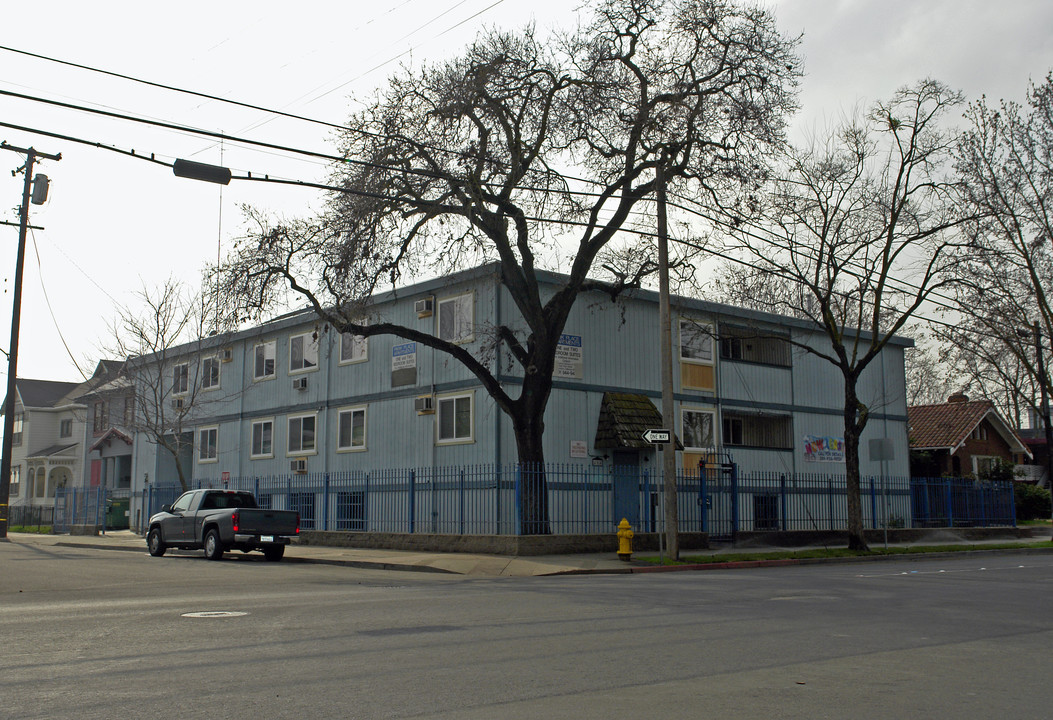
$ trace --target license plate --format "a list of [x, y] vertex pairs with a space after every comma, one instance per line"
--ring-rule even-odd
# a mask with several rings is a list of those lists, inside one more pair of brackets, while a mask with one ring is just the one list
[[274, 536], [272, 535], [263, 535], [265, 536], [261, 536], [261, 542], [270, 543], [270, 542], [274, 542]]

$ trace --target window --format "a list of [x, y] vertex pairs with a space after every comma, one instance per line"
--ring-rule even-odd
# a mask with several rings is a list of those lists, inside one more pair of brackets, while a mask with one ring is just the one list
[[792, 449], [792, 418], [787, 415], [771, 415], [752, 413], [740, 413], [724, 412], [722, 417], [723, 441], [724, 445], [731, 445], [770, 449]]
[[988, 436], [986, 426], [981, 424], [974, 428], [971, 433], [970, 437], [974, 440], [982, 441], [987, 440]]
[[770, 334], [766, 335], [761, 330], [722, 325], [720, 329], [720, 355], [722, 359], [761, 363], [786, 367], [791, 367], [791, 348], [787, 339]]
[[199, 441], [198, 446], [198, 458], [199, 462], [215, 462], [218, 458], [218, 427], [200, 428], [198, 436]]
[[685, 448], [708, 449], [715, 447], [714, 428], [714, 411], [683, 409], [682, 414], [682, 438]]
[[361, 407], [340, 410], [338, 417], [338, 440], [337, 447], [338, 451], [361, 450], [366, 449], [366, 407]]
[[191, 491], [180, 496], [172, 505], [172, 511], [184, 512], [188, 510], [195, 492]]
[[472, 293], [449, 298], [438, 301], [438, 334], [441, 339], [456, 343], [470, 342], [473, 338], [473, 312], [474, 306]]
[[991, 472], [997, 468], [1001, 458], [994, 456], [972, 456], [973, 472], [975, 476], [982, 478], [987, 477]]
[[18, 465], [12, 465], [10, 473], [9, 495], [12, 497], [17, 497], [20, 493], [20, 489], [21, 467]]
[[209, 357], [202, 360], [201, 369], [201, 387], [205, 390], [214, 389], [220, 387], [220, 362], [218, 357]]
[[316, 369], [318, 365], [318, 355], [319, 345], [316, 332], [290, 337], [290, 374]]
[[24, 422], [24, 413], [16, 413], [13, 417], [13, 422], [12, 426], [13, 434], [12, 444], [19, 447], [22, 443], [22, 438]]
[[337, 530], [365, 531], [365, 493], [361, 491], [337, 492], [337, 502], [336, 506], [337, 514], [336, 526]]
[[339, 364], [347, 364], [361, 362], [367, 360], [368, 350], [368, 338], [348, 333], [341, 333], [341, 342]]
[[705, 363], [711, 363], [713, 359], [713, 341], [711, 328], [694, 320], [683, 318], [679, 322], [680, 336], [680, 359], [688, 362]]
[[60, 421], [60, 434], [59, 432], [61, 438], [68, 438], [72, 437], [73, 430], [72, 429], [72, 419], [66, 419]]
[[189, 363], [182, 363], [174, 366], [173, 371], [173, 395], [187, 394], [189, 387]]
[[93, 421], [93, 433], [101, 433], [105, 431], [107, 427], [107, 406], [105, 401], [97, 401], [92, 405]]
[[251, 458], [266, 458], [273, 457], [273, 421], [269, 419], [267, 420], [260, 420], [252, 422], [251, 431]]
[[31, 484], [34, 488], [34, 496], [38, 498], [43, 498], [47, 496], [46, 477], [44, 468], [37, 468], [35, 473], [33, 469], [30, 469], [29, 479]]
[[258, 380], [272, 378], [275, 376], [276, 341], [270, 341], [255, 345], [254, 350], [254, 370], [253, 379]]
[[301, 529], [314, 529], [315, 525], [315, 519], [316, 497], [314, 492], [294, 492], [289, 494], [289, 509], [298, 512], [300, 516], [300, 523]]
[[126, 426], [132, 425], [134, 420], [134, 408], [135, 410], [134, 396], [126, 396], [123, 398], [124, 404], [124, 415], [123, 419]]
[[316, 416], [312, 415], [294, 416], [288, 418], [288, 454], [307, 454], [315, 451]]
[[437, 404], [438, 426], [438, 443], [445, 443], [470, 442], [473, 438], [473, 398], [472, 394], [440, 397]]

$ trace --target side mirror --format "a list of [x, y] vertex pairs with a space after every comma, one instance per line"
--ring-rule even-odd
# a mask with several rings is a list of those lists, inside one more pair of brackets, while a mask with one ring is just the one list
[[166, 504], [161, 507], [161, 512], [171, 513], [171, 505]]

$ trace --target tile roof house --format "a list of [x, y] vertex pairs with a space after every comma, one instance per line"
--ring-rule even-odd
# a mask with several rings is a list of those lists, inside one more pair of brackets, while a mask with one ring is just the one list
[[909, 442], [911, 453], [911, 476], [921, 477], [978, 475], [986, 471], [998, 460], [1012, 462], [1016, 454], [1031, 458], [1028, 448], [1014, 430], [999, 414], [989, 400], [971, 401], [962, 393], [950, 397], [946, 403], [908, 407]]

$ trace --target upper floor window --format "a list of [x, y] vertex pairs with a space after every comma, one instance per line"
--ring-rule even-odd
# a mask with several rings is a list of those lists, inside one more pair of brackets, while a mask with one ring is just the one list
[[93, 403], [92, 410], [92, 425], [94, 433], [101, 433], [107, 429], [108, 415], [107, 402], [99, 400]]
[[456, 343], [470, 342], [474, 336], [473, 316], [474, 310], [473, 294], [468, 293], [438, 300], [438, 334], [440, 339]]
[[765, 335], [760, 330], [721, 325], [720, 331], [720, 355], [722, 359], [761, 363], [786, 367], [791, 367], [790, 344], [786, 338], [772, 335]]
[[792, 418], [787, 415], [772, 415], [724, 412], [722, 416], [722, 437], [724, 445], [772, 449], [792, 449]]
[[290, 362], [289, 369], [290, 373], [302, 372], [318, 368], [318, 361], [319, 345], [316, 333], [306, 333], [290, 337]]
[[218, 357], [207, 357], [202, 360], [201, 367], [201, 385], [202, 389], [207, 390], [218, 388], [220, 385], [220, 362]]
[[21, 465], [12, 465], [10, 472], [10, 478], [9, 493], [11, 497], [18, 497], [20, 493]]
[[987, 427], [982, 424], [977, 426], [972, 430], [971, 435], [971, 439], [980, 441], [987, 440], [988, 436], [987, 431]]
[[715, 447], [714, 427], [715, 413], [711, 410], [682, 409], [682, 441], [686, 449], [709, 449]]
[[339, 363], [346, 364], [360, 362], [367, 360], [368, 350], [368, 338], [348, 333], [341, 333], [341, 341]]
[[73, 430], [72, 427], [73, 419], [65, 419], [60, 421], [60, 432], [59, 434], [61, 438], [68, 438], [72, 437]]
[[218, 458], [218, 427], [200, 428], [198, 438], [198, 458], [199, 462], [215, 462]]
[[22, 442], [22, 438], [24, 423], [24, 413], [16, 413], [13, 417], [12, 429], [13, 433], [13, 437], [12, 442], [14, 446], [20, 446]]
[[473, 394], [452, 395], [438, 398], [437, 409], [438, 443], [450, 443], [469, 442], [473, 440]]
[[173, 371], [173, 394], [176, 395], [186, 394], [189, 389], [189, 363], [181, 363], [174, 366]]
[[288, 417], [288, 454], [306, 454], [316, 451], [316, 415], [292, 416]]
[[253, 380], [259, 380], [275, 377], [276, 342], [272, 340], [267, 342], [257, 344], [254, 348], [254, 361]]
[[687, 318], [681, 318], [679, 322], [680, 338], [680, 359], [688, 362], [705, 363], [713, 363], [713, 333], [711, 327]]
[[366, 407], [357, 407], [341, 410], [338, 415], [338, 438], [337, 449], [341, 451], [352, 450], [366, 450]]

